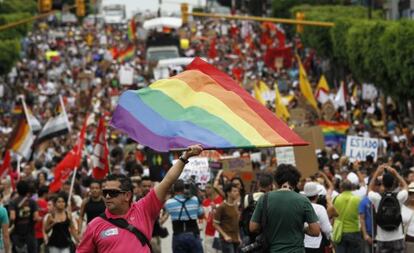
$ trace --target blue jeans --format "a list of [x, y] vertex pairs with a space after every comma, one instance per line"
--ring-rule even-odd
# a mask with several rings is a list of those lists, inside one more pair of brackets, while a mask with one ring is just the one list
[[336, 253], [352, 253], [361, 252], [361, 242], [362, 238], [360, 232], [357, 232], [353, 233], [343, 233], [342, 237], [342, 241], [338, 244], [336, 245], [335, 250], [336, 248]]
[[186, 233], [181, 233], [173, 236], [172, 246], [173, 248], [173, 253], [203, 253], [203, 250], [200, 238], [200, 236], [195, 234], [191, 232], [184, 232]]
[[238, 251], [238, 244], [234, 243], [230, 243], [225, 241], [226, 240], [221, 239], [222, 252], [225, 253], [237, 253]]

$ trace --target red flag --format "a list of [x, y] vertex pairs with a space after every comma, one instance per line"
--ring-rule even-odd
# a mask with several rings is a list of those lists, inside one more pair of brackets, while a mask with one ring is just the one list
[[49, 186], [49, 192], [56, 192], [60, 190], [62, 186], [62, 183], [66, 181], [69, 177], [72, 172], [75, 168], [80, 166], [81, 156], [82, 156], [82, 152], [84, 145], [88, 116], [86, 116], [83, 126], [81, 130], [77, 144], [73, 147], [71, 151], [69, 151], [60, 163], [55, 167], [54, 176], [54, 180]]
[[4, 178], [7, 174], [10, 176], [11, 185], [14, 191], [15, 189], [15, 176], [16, 176], [11, 165], [11, 159], [10, 152], [11, 151], [7, 150], [4, 157], [3, 158], [3, 162], [1, 167], [0, 168], [0, 178]]
[[216, 41], [216, 38], [214, 38], [213, 40], [212, 38], [210, 45], [208, 53], [208, 58], [213, 59], [217, 57]]
[[109, 162], [108, 158], [109, 152], [106, 140], [106, 128], [103, 116], [101, 117], [99, 122], [95, 139], [94, 144], [94, 149], [92, 157], [92, 161], [93, 169], [92, 176], [97, 179], [103, 179], [109, 172]]

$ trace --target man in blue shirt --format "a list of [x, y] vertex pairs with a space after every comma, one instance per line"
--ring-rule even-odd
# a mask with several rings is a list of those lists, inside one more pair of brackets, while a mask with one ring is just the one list
[[174, 190], [175, 196], [166, 201], [165, 208], [171, 217], [173, 228], [173, 253], [202, 253], [203, 251], [197, 221], [198, 218], [203, 218], [204, 212], [202, 207], [196, 196], [192, 196], [185, 192], [185, 184], [183, 180], [178, 180], [174, 185]]

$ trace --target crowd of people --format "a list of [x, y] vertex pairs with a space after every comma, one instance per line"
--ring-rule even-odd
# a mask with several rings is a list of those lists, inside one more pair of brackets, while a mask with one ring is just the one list
[[[260, 149], [262, 161], [254, 163], [257, 185], [248, 190], [239, 177], [229, 178], [212, 169], [214, 179], [204, 187], [177, 179], [188, 158], [201, 152], [198, 146], [183, 154], [172, 168], [172, 159], [179, 157], [175, 154], [159, 154], [135, 142], [120, 132], [108, 127], [108, 140], [111, 174], [104, 182], [92, 178], [91, 159], [94, 135], [98, 120], [101, 116], [108, 122], [120, 94], [125, 90], [146, 87], [154, 81], [152, 70], [153, 64], [145, 59], [145, 32], [138, 21], [137, 39], [131, 42], [127, 35], [127, 27], [64, 25], [54, 18], [46, 22], [36, 23], [34, 28], [22, 42], [21, 58], [0, 84], [0, 147], [6, 147], [10, 136], [21, 113], [19, 101], [22, 95], [32, 115], [44, 124], [53, 113], [61, 95], [72, 130], [69, 134], [56, 137], [35, 148], [30, 159], [19, 160], [17, 154], [13, 155], [13, 173], [2, 177], [0, 215], [1, 229], [0, 252], [74, 252], [96, 252], [147, 251], [161, 252], [161, 240], [172, 235], [172, 252], [247, 252], [249, 248], [268, 247], [270, 252], [330, 252], [335, 248], [336, 252], [414, 252], [414, 194], [413, 125], [408, 117], [402, 117], [397, 104], [390, 99], [383, 101], [377, 96], [366, 101], [361, 94], [361, 86], [347, 76], [345, 88], [349, 90], [345, 107], [339, 107], [331, 120], [351, 122], [347, 133], [366, 137], [381, 138], [383, 149], [376, 161], [369, 155], [365, 161], [351, 161], [345, 156], [341, 145], [327, 147], [318, 153], [319, 173], [304, 179], [294, 166], [277, 164], [274, 149]], [[243, 21], [225, 21], [202, 19], [171, 32], [190, 39], [189, 46], [182, 51], [187, 56], [200, 56], [231, 76], [247, 90], [253, 92], [255, 86], [262, 81], [271, 91], [276, 83], [288, 108], [293, 109], [304, 105], [299, 86], [299, 72], [295, 52], [302, 57], [303, 64], [314, 88], [321, 74], [329, 72], [329, 62], [318, 57], [317, 52], [307, 49], [297, 36], [290, 38], [279, 26]], [[69, 179], [58, 192], [50, 194], [48, 185], [54, 180], [54, 168], [75, 144], [86, 115], [89, 115], [81, 166], [76, 172], [73, 188]], [[126, 62], [115, 60], [114, 53], [129, 47], [130, 43], [134, 44], [134, 57]], [[125, 65], [134, 70], [133, 85], [121, 85], [119, 74]], [[247, 150], [219, 150], [222, 156], [249, 155]], [[308, 126], [315, 124], [315, 113], [311, 113], [301, 125]], [[120, 229], [124, 224], [115, 223], [120, 217], [137, 229]], [[272, 98], [265, 98], [269, 110], [276, 110]], [[172, 223], [172, 232], [164, 228], [169, 215]], [[171, 75], [177, 74], [177, 68], [172, 68]]]

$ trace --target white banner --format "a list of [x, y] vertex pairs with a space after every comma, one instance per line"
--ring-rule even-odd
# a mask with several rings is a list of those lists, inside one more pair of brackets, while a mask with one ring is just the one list
[[347, 136], [346, 147], [346, 156], [348, 156], [349, 157], [351, 161], [365, 161], [367, 156], [369, 155], [373, 157], [375, 162], [377, 160], [379, 143], [378, 139], [371, 138], [367, 138], [355, 136]]
[[283, 164], [289, 164], [295, 166], [296, 166], [294, 151], [293, 147], [279, 147], [275, 148], [277, 163], [278, 165]]
[[[189, 159], [189, 163], [185, 165], [184, 169], [179, 178], [180, 179], [184, 180], [186, 182], [190, 180], [191, 176], [195, 176], [195, 183], [199, 183], [203, 186], [210, 181], [210, 170], [207, 157], [193, 157]], [[178, 161], [174, 160], [173, 164]]]
[[131, 67], [126, 65], [122, 65], [120, 69], [118, 74], [119, 76], [120, 84], [125, 85], [132, 85], [133, 83], [134, 69]]

